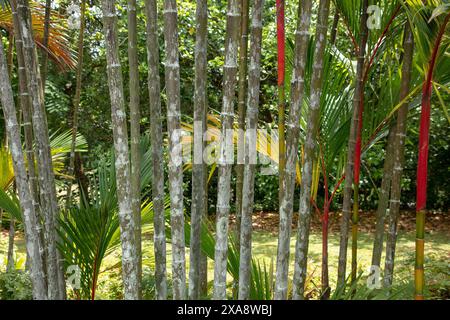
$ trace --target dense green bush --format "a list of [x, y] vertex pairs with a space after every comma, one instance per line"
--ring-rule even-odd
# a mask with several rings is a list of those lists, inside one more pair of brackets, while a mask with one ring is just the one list
[[26, 272], [19, 270], [11, 270], [13, 271], [4, 272], [0, 273], [0, 300], [32, 300], [32, 291], [31, 280], [29, 276]]

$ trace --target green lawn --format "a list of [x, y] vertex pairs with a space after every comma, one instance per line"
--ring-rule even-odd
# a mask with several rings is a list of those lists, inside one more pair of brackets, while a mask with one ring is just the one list
[[[429, 233], [426, 237], [426, 267], [425, 271], [427, 284], [435, 296], [438, 289], [444, 296], [448, 294], [450, 282], [450, 234], [442, 233]], [[399, 283], [403, 280], [412, 284], [414, 269], [414, 251], [415, 245], [414, 232], [399, 233], [396, 260], [396, 282]], [[100, 277], [99, 282], [98, 298], [104, 298], [111, 297], [115, 291], [120, 292], [118, 285], [120, 281], [120, 272], [116, 266], [120, 259], [119, 252], [115, 252], [104, 261], [103, 267], [104, 271]], [[267, 265], [275, 264], [277, 244], [277, 236], [266, 232], [256, 231], [253, 235], [253, 251], [254, 257], [265, 261]], [[311, 288], [320, 284], [321, 250], [321, 236], [317, 233], [313, 233], [310, 238], [310, 250], [308, 268], [308, 272], [312, 274]], [[369, 233], [360, 233], [358, 245], [358, 259], [359, 268], [367, 274], [372, 254], [373, 235]], [[339, 246], [339, 234], [331, 234], [329, 241], [329, 255], [330, 277], [331, 286], [335, 287]], [[153, 269], [153, 248], [151, 240], [145, 240], [143, 244], [144, 256], [144, 268]], [[0, 244], [0, 260], [3, 271], [6, 265], [7, 235], [6, 230], [1, 233]], [[23, 260], [25, 256], [23, 236], [17, 234], [15, 244], [17, 259]], [[295, 234], [291, 239], [291, 259], [290, 276], [292, 277], [293, 269], [295, 242]], [[168, 248], [168, 271], [169, 277], [171, 272], [171, 252], [169, 243]], [[209, 261], [209, 281], [213, 279], [213, 261]], [[187, 260], [189, 256], [189, 248], [186, 252]], [[409, 292], [402, 296], [407, 299]], [[350, 248], [348, 260], [350, 262]]]

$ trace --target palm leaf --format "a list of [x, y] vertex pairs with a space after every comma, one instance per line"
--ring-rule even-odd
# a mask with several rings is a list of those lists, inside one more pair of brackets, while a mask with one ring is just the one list
[[[69, 47], [70, 42], [67, 28], [65, 20], [58, 12], [51, 10], [51, 17], [48, 42], [48, 48], [44, 44], [45, 9], [44, 5], [34, 2], [30, 4], [30, 6], [32, 21], [32, 27], [36, 45], [40, 48], [48, 53], [50, 58], [63, 70], [71, 69], [75, 69], [76, 65], [76, 54], [74, 50]], [[11, 33], [13, 32], [13, 24], [12, 13], [8, 5], [2, 6], [0, 4], [0, 28], [4, 29]], [[3, 4], [8, 2], [3, 0]]]

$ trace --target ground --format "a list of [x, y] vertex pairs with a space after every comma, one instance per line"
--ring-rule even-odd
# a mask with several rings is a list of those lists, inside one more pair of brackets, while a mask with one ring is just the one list
[[[426, 237], [426, 258], [425, 273], [427, 286], [430, 290], [426, 293], [430, 297], [449, 298], [450, 284], [450, 214], [430, 213], [427, 218]], [[403, 212], [400, 218], [395, 271], [396, 271], [395, 282], [405, 284], [406, 289], [401, 298], [407, 298], [411, 296], [412, 284], [414, 269], [415, 235], [415, 216], [413, 212]], [[275, 264], [277, 245], [278, 219], [276, 213], [261, 213], [254, 214], [253, 225], [253, 251], [254, 257], [263, 261], [268, 265]], [[374, 213], [361, 214], [358, 243], [358, 263], [360, 270], [366, 274], [371, 261], [375, 220]], [[313, 228], [310, 239], [308, 270], [311, 276], [310, 291], [320, 286], [321, 246], [320, 221], [317, 217], [313, 221]], [[102, 268], [104, 271], [100, 277], [98, 294], [98, 298], [106, 298], [114, 296], [113, 290], [120, 292], [120, 288], [112, 288], [114, 282], [108, 281], [112, 278], [120, 279], [120, 274], [115, 266], [120, 259], [118, 252], [107, 257]], [[329, 240], [329, 255], [330, 277], [331, 287], [335, 286], [339, 248], [339, 216], [332, 216], [331, 232]], [[154, 264], [152, 250], [151, 236], [147, 235], [143, 243], [144, 255], [144, 267], [151, 268]], [[4, 271], [6, 264], [6, 253], [8, 238], [7, 230], [3, 230], [0, 239], [0, 265]], [[16, 260], [23, 262], [24, 254], [24, 242], [23, 237], [20, 233], [16, 233]], [[295, 245], [295, 229], [291, 239], [291, 260], [290, 274], [292, 277]], [[168, 273], [171, 274], [171, 257], [169, 244], [168, 249]], [[209, 279], [213, 279], [213, 262], [209, 260]], [[292, 225], [296, 226], [296, 216]]]

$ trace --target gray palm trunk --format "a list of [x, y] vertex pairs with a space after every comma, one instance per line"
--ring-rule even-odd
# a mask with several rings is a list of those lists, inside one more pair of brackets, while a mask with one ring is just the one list
[[[392, 171], [391, 195], [388, 224], [384, 278], [384, 284], [387, 288], [392, 285], [394, 267], [395, 251], [397, 235], [397, 225], [400, 207], [401, 185], [401, 181], [404, 164], [404, 157], [408, 110], [408, 103], [404, 103], [397, 112], [397, 116], [396, 135], [393, 148], [394, 152]], [[414, 48], [414, 39], [410, 24], [406, 22], [403, 48], [404, 50], [402, 73], [402, 79], [400, 91], [400, 101], [403, 101], [408, 95], [410, 88]]]
[[262, 17], [264, 0], [255, 0], [252, 13], [251, 32], [250, 59], [248, 82], [248, 92], [246, 118], [247, 129], [245, 139], [245, 163], [243, 189], [242, 208], [242, 218], [240, 238], [239, 283], [239, 292], [238, 296], [240, 300], [248, 300], [250, 296], [251, 263], [252, 257], [251, 251], [252, 243], [252, 218], [254, 199], [254, 189], [256, 158], [257, 129], [260, 85], [261, 63], [262, 35]]
[[327, 40], [328, 23], [330, 4], [330, 0], [320, 0], [318, 19], [316, 28], [314, 58], [312, 73], [310, 95], [310, 103], [307, 122], [306, 136], [304, 146], [304, 159], [302, 167], [302, 175], [300, 199], [298, 227], [295, 257], [293, 288], [293, 299], [303, 299], [307, 274], [307, 263], [309, 240], [311, 213], [311, 196], [313, 164], [316, 160], [316, 144], [319, 126], [322, 84], [324, 64], [324, 57]]
[[195, 59], [195, 82], [194, 105], [194, 160], [192, 172], [192, 196], [190, 246], [189, 291], [189, 299], [195, 300], [199, 298], [200, 294], [200, 275], [201, 253], [201, 230], [202, 218], [205, 214], [205, 208], [204, 204], [205, 190], [204, 186], [206, 173], [203, 158], [203, 151], [204, 147], [203, 136], [206, 129], [204, 121], [205, 115], [207, 111], [207, 19], [207, 0], [197, 0], [196, 17], [196, 36]]
[[364, 71], [366, 47], [368, 36], [368, 29], [367, 25], [368, 13], [367, 15], [368, 0], [364, 0], [362, 6], [360, 29], [360, 40], [357, 61], [357, 69], [353, 102], [353, 111], [350, 130], [347, 153], [347, 161], [345, 169], [345, 175], [342, 216], [341, 221], [340, 240], [337, 287], [341, 288], [345, 285], [346, 277], [346, 271], [347, 253], [349, 233], [350, 219], [352, 211], [352, 204], [354, 168], [354, 155], [356, 143], [356, 134], [359, 123], [359, 116], [362, 93], [364, 89], [363, 84], [363, 75]]
[[136, 251], [134, 218], [132, 210], [131, 199], [130, 172], [130, 166], [128, 144], [128, 138], [123, 87], [122, 71], [119, 56], [119, 45], [117, 31], [117, 17], [114, 0], [102, 0], [103, 21], [106, 47], [107, 69], [109, 92], [110, 96], [115, 158], [116, 179], [119, 210], [120, 233], [122, 253], [122, 273], [124, 292], [124, 298], [127, 300], [134, 300], [139, 298], [138, 285], [138, 273]]
[[165, 78], [167, 98], [167, 120], [169, 140], [169, 174], [170, 208], [172, 240], [172, 254], [173, 300], [181, 300], [186, 298], [186, 272], [185, 249], [184, 219], [183, 204], [183, 176], [182, 161], [181, 138], [181, 127], [180, 120], [181, 116], [180, 105], [180, 73], [178, 43], [177, 16], [177, 6], [175, 0], [164, 0], [164, 35], [166, 55], [165, 66]]
[[137, 9], [136, 4], [136, 0], [128, 0], [128, 50], [129, 72], [129, 91], [130, 131], [131, 173], [131, 197], [132, 209], [134, 218], [136, 243], [136, 249], [138, 269], [138, 287], [139, 297], [142, 297], [141, 287], [142, 275], [141, 221], [140, 181], [141, 167], [140, 140], [140, 97], [138, 60], [137, 43], [137, 22], [136, 13]]
[[293, 210], [296, 172], [296, 164], [298, 156], [298, 147], [300, 136], [300, 120], [305, 88], [305, 69], [310, 35], [309, 30], [311, 20], [312, 0], [306, 0], [301, 2], [299, 13], [295, 38], [294, 68], [291, 83], [291, 93], [290, 97], [291, 103], [290, 112], [287, 125], [286, 154], [286, 159], [282, 198], [280, 200], [280, 218], [277, 255], [277, 265], [274, 298], [277, 300], [286, 300], [288, 293], [288, 280], [291, 230]]
[[[68, 175], [71, 176], [74, 174], [75, 161], [75, 157], [76, 139], [78, 128], [78, 116], [80, 104], [81, 88], [82, 81], [83, 61], [83, 43], [84, 39], [85, 19], [85, 0], [81, 1], [80, 16], [80, 27], [78, 41], [78, 61], [76, 73], [76, 83], [75, 96], [73, 102], [72, 124], [71, 147], [70, 154], [68, 171]], [[73, 183], [71, 178], [68, 184], [66, 200], [66, 209], [71, 205], [72, 187]]]
[[[24, 62], [23, 47], [20, 32], [20, 26], [18, 18], [18, 13], [16, 9], [17, 5], [15, 0], [10, 3], [11, 5], [14, 28], [16, 52], [16, 56], [18, 65], [19, 97], [20, 110], [22, 111], [25, 142], [26, 158], [29, 163], [35, 163], [35, 156], [33, 148], [33, 130], [31, 120], [31, 103], [30, 96], [28, 93], [27, 82]], [[33, 203], [35, 207], [35, 211], [38, 223], [40, 222], [38, 200], [38, 183], [36, 173], [35, 166], [28, 166], [28, 176]], [[43, 241], [43, 230], [40, 230], [41, 238]], [[44, 220], [42, 216], [42, 221]]]
[[27, 82], [27, 86], [31, 99], [33, 129], [36, 145], [39, 182], [40, 200], [40, 206], [45, 218], [44, 232], [46, 256], [48, 292], [49, 299], [63, 299], [65, 296], [65, 284], [62, 266], [62, 261], [58, 261], [58, 254], [56, 244], [57, 228], [57, 224], [56, 220], [59, 215], [59, 211], [56, 193], [55, 181], [52, 162], [47, 122], [44, 101], [43, 88], [42, 88], [37, 54], [32, 31], [30, 14], [28, 0], [18, 0], [18, 18], [20, 26], [23, 49], [25, 71]]
[[159, 54], [158, 32], [157, 9], [157, 4], [156, 0], [145, 0], [145, 11], [147, 19], [147, 50], [148, 72], [148, 80], [149, 100], [151, 129], [152, 161], [153, 178], [152, 181], [152, 195], [154, 214], [154, 240], [155, 262], [155, 277], [156, 297], [159, 301], [167, 299], [166, 251], [165, 217], [164, 202], [164, 180], [163, 157], [162, 126], [162, 119], [160, 95]]
[[218, 169], [218, 190], [217, 203], [216, 226], [215, 260], [214, 271], [214, 286], [213, 299], [218, 300], [226, 300], [226, 294], [227, 263], [228, 247], [228, 234], [231, 190], [231, 169], [233, 157], [232, 131], [234, 115], [235, 92], [237, 81], [236, 77], [237, 73], [238, 58], [240, 10], [240, 4], [238, 0], [231, 0], [228, 2], [225, 44], [225, 56], [223, 86], [223, 101], [221, 115], [221, 120], [222, 126], [221, 130], [220, 147]]
[[243, 181], [244, 179], [244, 160], [245, 132], [244, 134], [245, 126], [246, 107], [247, 89], [248, 39], [249, 9], [249, 0], [241, 0], [241, 21], [240, 25], [241, 31], [240, 35], [239, 56], [239, 76], [238, 107], [238, 143], [238, 157], [236, 167], [236, 225], [235, 229], [236, 235], [236, 249], [240, 251], [240, 232], [242, 208]]
[[31, 282], [32, 282], [32, 291], [33, 299], [44, 300], [48, 298], [42, 255], [43, 249], [40, 241], [39, 230], [30, 189], [28, 182], [24, 157], [20, 135], [20, 128], [17, 119], [16, 112], [11, 84], [8, 75], [8, 69], [2, 41], [0, 41], [0, 98], [6, 120], [6, 130], [8, 134], [10, 147], [15, 175], [15, 179], [22, 211], [24, 228], [25, 230], [26, 248], [29, 261]]
[[383, 244], [385, 224], [385, 220], [389, 201], [391, 186], [391, 182], [393, 159], [393, 144], [396, 134], [395, 122], [393, 121], [390, 127], [386, 149], [386, 155], [383, 170], [383, 174], [379, 196], [378, 205], [376, 215], [376, 224], [374, 238], [374, 242], [372, 258], [372, 266], [380, 266], [383, 248]]
[[8, 241], [7, 262], [7, 266], [5, 270], [10, 271], [15, 269], [14, 252], [15, 229], [15, 220], [12, 216], [10, 219], [10, 225], [8, 237]]

